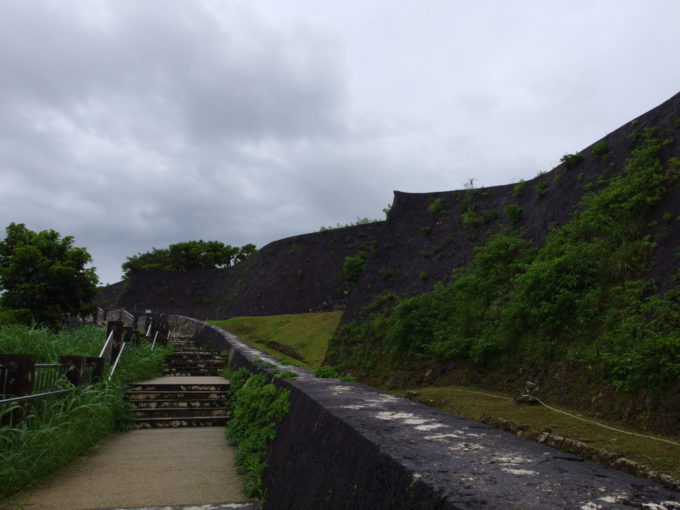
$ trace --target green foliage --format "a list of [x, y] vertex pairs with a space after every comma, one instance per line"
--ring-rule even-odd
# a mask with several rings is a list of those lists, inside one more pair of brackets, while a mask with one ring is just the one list
[[[355, 222], [344, 224], [337, 223], [336, 226], [324, 226], [320, 227], [319, 232], [322, 232], [339, 229], [368, 224], [380, 222], [382, 220], [374, 219], [370, 219], [366, 217], [361, 218], [357, 218]], [[391, 205], [386, 208], [382, 210], [389, 218], [389, 212], [391, 209]]]
[[428, 211], [433, 214], [441, 218], [446, 216], [446, 203], [444, 198], [439, 198], [431, 200], [428, 206]]
[[363, 271], [368, 254], [366, 250], [361, 250], [355, 255], [346, 257], [343, 262], [343, 276], [348, 282], [355, 283], [357, 282]]
[[421, 281], [425, 281], [428, 279], [428, 275], [427, 272], [423, 271], [421, 271], [418, 276]]
[[505, 212], [509, 219], [513, 224], [518, 222], [520, 220], [522, 213], [522, 207], [516, 204], [509, 204], [505, 206]]
[[0, 244], [0, 291], [4, 291], [0, 296], [0, 304], [2, 308], [16, 310], [15, 318], [27, 322], [33, 321], [56, 328], [63, 321], [66, 314], [80, 315], [93, 311], [98, 279], [93, 268], [85, 268], [93, 260], [85, 248], [73, 247], [73, 237], [67, 236], [62, 239], [58, 233], [52, 229], [34, 233], [23, 224], [11, 223], [6, 229], [6, 237]]
[[526, 185], [526, 180], [525, 182], [522, 178], [519, 182], [514, 185], [513, 190], [513, 195], [516, 199], [521, 193]]
[[596, 157], [603, 159], [609, 154], [610, 148], [606, 140], [602, 140], [593, 145], [591, 150], [591, 154]]
[[583, 159], [583, 155], [580, 153], [575, 153], [573, 154], [566, 154], [559, 160], [565, 165], [567, 169], [571, 169], [576, 167], [581, 163]]
[[336, 368], [330, 365], [325, 365], [316, 369], [314, 373], [315, 377], [320, 378], [338, 378], [339, 376], [338, 372]]
[[464, 211], [461, 217], [462, 224], [466, 227], [474, 227], [480, 223], [480, 219], [476, 213], [473, 209], [469, 209]]
[[382, 211], [385, 215], [385, 220], [388, 221], [390, 220], [390, 217], [392, 209], [392, 204], [388, 204], [385, 208], [382, 209]]
[[545, 195], [548, 191], [549, 187], [548, 188], [548, 183], [544, 180], [539, 180], [534, 186], [535, 191], [537, 192], [539, 196], [541, 196]]
[[493, 209], [488, 209], [482, 212], [479, 219], [482, 224], [487, 225], [492, 222], [496, 220], [498, 217], [498, 213], [496, 209], [492, 208]]
[[140, 253], [131, 257], [127, 257], [127, 261], [121, 266], [127, 279], [133, 270], [156, 270], [183, 271], [201, 269], [218, 269], [227, 267], [244, 260], [256, 251], [255, 245], [249, 244], [239, 247], [230, 246], [218, 241], [206, 241], [200, 240], [172, 244], [167, 248], [161, 249], [153, 248], [150, 252]]
[[484, 246], [476, 248], [475, 257], [470, 266], [454, 271], [450, 284], [436, 284], [433, 291], [400, 300], [394, 311], [387, 332], [387, 339], [394, 352], [421, 357], [433, 356], [440, 359], [465, 358], [473, 357], [481, 361], [487, 361], [491, 352], [486, 335], [488, 328], [484, 321], [493, 322], [497, 317], [498, 307], [506, 299], [513, 279], [525, 266], [531, 258], [533, 251], [528, 242], [509, 232], [495, 234]]
[[233, 393], [229, 404], [232, 409], [232, 417], [227, 426], [227, 436], [230, 443], [238, 448], [236, 459], [236, 467], [246, 480], [246, 493], [248, 497], [264, 498], [263, 474], [266, 467], [266, 460], [269, 443], [276, 437], [276, 427], [286, 416], [290, 407], [289, 398], [289, 391], [267, 382], [267, 376], [263, 374], [250, 376], [245, 380], [245, 374], [238, 375], [238, 387]]

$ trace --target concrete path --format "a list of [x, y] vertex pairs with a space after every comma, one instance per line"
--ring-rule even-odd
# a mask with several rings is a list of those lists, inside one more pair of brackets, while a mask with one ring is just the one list
[[[250, 508], [250, 503], [243, 506], [233, 504], [247, 502], [242, 483], [234, 467], [235, 450], [227, 444], [224, 427], [189, 427], [179, 428], [141, 429], [110, 436], [102, 440], [86, 454], [54, 474], [41, 481], [35, 486], [0, 503], [0, 509], [13, 508], [11, 504], [25, 504], [30, 510], [83, 510], [137, 508], [177, 508], [181, 505], [188, 505], [192, 508]], [[225, 382], [222, 377], [161, 377], [148, 382], [160, 383], [205, 384]]]
[[194, 427], [167, 429], [141, 429], [105, 438], [88, 454], [76, 460], [55, 474], [40, 482], [36, 486], [10, 498], [9, 502], [34, 505], [27, 508], [39, 510], [81, 510], [152, 506], [194, 505], [211, 503], [244, 502], [248, 500], [244, 495], [241, 481], [233, 466], [235, 451], [227, 445], [223, 427]]

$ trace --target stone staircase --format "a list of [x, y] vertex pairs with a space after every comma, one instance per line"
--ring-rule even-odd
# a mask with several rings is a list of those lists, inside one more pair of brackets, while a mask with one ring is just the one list
[[135, 428], [189, 427], [204, 426], [224, 426], [229, 418], [225, 404], [225, 393], [229, 386], [228, 382], [217, 377], [225, 365], [225, 360], [215, 353], [201, 349], [190, 340], [172, 340], [176, 350], [165, 362], [164, 372], [166, 376], [150, 382], [133, 384], [127, 392], [127, 398], [133, 405], [135, 416]]

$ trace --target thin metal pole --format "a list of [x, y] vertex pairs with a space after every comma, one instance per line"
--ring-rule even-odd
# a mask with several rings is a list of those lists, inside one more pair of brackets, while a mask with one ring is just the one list
[[109, 380], [110, 381], [115, 371], [120, 359], [126, 344], [124, 341], [123, 343], [117, 357], [109, 375], [108, 381]]

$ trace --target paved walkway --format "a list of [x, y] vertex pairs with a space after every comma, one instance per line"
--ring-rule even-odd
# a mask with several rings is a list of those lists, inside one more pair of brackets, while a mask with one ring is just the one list
[[[102, 440], [89, 452], [35, 486], [0, 503], [2, 510], [11, 502], [27, 504], [30, 510], [75, 510], [116, 509], [137, 507], [158, 508], [190, 505], [194, 508], [203, 508], [195, 505], [211, 504], [240, 503], [248, 501], [243, 491], [243, 485], [234, 467], [235, 450], [227, 444], [223, 427], [193, 427], [187, 428], [141, 429], [110, 436]], [[164, 377], [152, 382], [187, 383], [225, 382], [221, 377]], [[220, 505], [205, 508], [246, 508], [250, 506]]]

